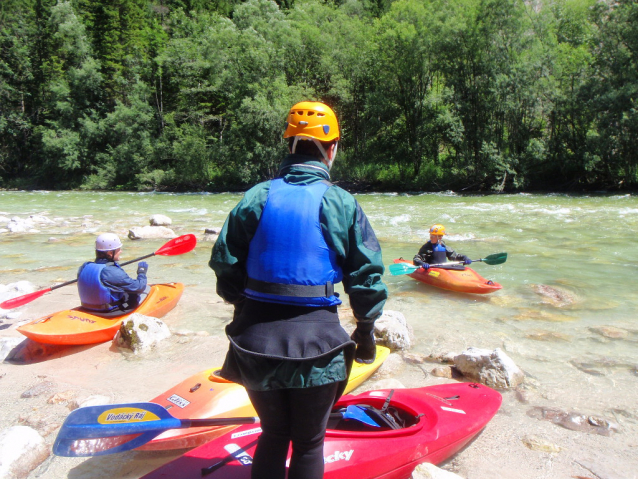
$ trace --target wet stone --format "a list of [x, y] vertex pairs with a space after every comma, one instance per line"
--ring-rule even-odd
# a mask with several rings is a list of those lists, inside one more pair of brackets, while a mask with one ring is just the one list
[[611, 326], [603, 326], [597, 327], [590, 328], [591, 331], [602, 336], [606, 338], [613, 339], [625, 339], [629, 336], [629, 332], [623, 329]]
[[577, 299], [574, 294], [561, 288], [559, 288], [541, 284], [532, 285], [533, 290], [538, 294], [544, 298], [543, 304], [549, 304], [553, 306], [561, 308], [575, 303]]
[[23, 398], [31, 398], [39, 396], [45, 394], [49, 394], [57, 389], [57, 385], [53, 382], [49, 381], [45, 381], [38, 384], [23, 392], [20, 397]]
[[606, 419], [574, 412], [567, 412], [556, 408], [540, 407], [535, 407], [527, 411], [527, 416], [541, 420], [546, 420], [565, 428], [571, 430], [608, 436], [613, 432], [620, 430], [618, 425]]

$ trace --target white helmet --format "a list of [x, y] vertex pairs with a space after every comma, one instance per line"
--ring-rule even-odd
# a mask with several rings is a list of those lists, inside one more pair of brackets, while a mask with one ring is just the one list
[[115, 250], [122, 247], [122, 243], [117, 235], [113, 233], [106, 233], [98, 236], [96, 240], [96, 244], [95, 247], [96, 251], [105, 252]]

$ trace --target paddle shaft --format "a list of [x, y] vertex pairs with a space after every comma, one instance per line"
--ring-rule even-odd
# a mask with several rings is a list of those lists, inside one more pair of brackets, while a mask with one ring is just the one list
[[[154, 256], [156, 253], [154, 252], [150, 254], [148, 254], [143, 256], [126, 262], [120, 263], [119, 262], [120, 266], [125, 266], [132, 263], [138, 262], [144, 259]], [[57, 285], [51, 287], [44, 291], [51, 291], [71, 284], [75, 283], [79, 280], [76, 277], [76, 279], [68, 281], [64, 283]]]

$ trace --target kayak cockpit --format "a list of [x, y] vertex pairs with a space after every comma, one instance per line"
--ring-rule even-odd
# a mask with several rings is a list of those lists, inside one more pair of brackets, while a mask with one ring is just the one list
[[400, 401], [392, 401], [393, 389], [384, 397], [367, 397], [363, 403], [361, 398], [350, 400], [345, 398], [337, 404], [337, 407], [333, 409], [333, 413], [345, 412], [349, 406], [357, 406], [376, 426], [369, 425], [364, 421], [334, 417], [329, 420], [327, 428], [327, 436], [349, 436], [354, 435], [358, 436], [371, 434], [377, 436], [393, 436], [410, 434], [418, 432], [426, 425], [431, 426], [436, 422], [435, 415], [416, 411], [406, 404]]

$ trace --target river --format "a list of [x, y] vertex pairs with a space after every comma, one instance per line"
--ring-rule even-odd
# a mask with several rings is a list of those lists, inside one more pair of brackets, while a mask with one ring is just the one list
[[[451, 193], [433, 194], [356, 194], [380, 241], [386, 266], [399, 257], [410, 259], [427, 239], [430, 224], [441, 223], [447, 228], [446, 244], [474, 259], [501, 252], [508, 252], [507, 263], [495, 266], [479, 263], [471, 266], [483, 276], [503, 285], [503, 289], [487, 296], [448, 292], [423, 285], [406, 276], [384, 276], [391, 294], [385, 309], [403, 312], [414, 330], [413, 353], [459, 352], [468, 347], [501, 348], [532, 378], [551, 404], [569, 410], [580, 410], [614, 419], [614, 411], [636, 411], [635, 393], [638, 389], [638, 328], [635, 324], [638, 298], [636, 294], [638, 215], [638, 197], [630, 195], [599, 195], [585, 196], [522, 194], [511, 195], [461, 196]], [[162, 246], [163, 240], [132, 241], [125, 238], [130, 227], [147, 225], [149, 216], [158, 213], [169, 216], [176, 234], [193, 233], [201, 237], [206, 227], [221, 227], [227, 214], [242, 196], [238, 193], [194, 194], [20, 191], [1, 191], [0, 196], [0, 217], [44, 215], [52, 222], [34, 224], [32, 233], [0, 233], [0, 284], [29, 280], [39, 289], [74, 278], [77, 268], [92, 257], [95, 236], [101, 232], [117, 232], [124, 240], [123, 261], [147, 254]], [[228, 317], [211, 318], [206, 309], [207, 301], [220, 302], [214, 293], [214, 275], [207, 265], [212, 243], [201, 241], [194, 252], [178, 257], [155, 257], [149, 260], [150, 282], [181, 281], [201, 300], [181, 304], [170, 316], [171, 326], [219, 334]]]

